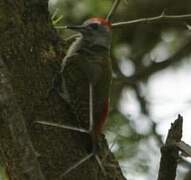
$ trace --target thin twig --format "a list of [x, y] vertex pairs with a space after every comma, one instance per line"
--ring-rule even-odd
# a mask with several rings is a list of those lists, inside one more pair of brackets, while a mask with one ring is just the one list
[[76, 163], [68, 169], [62, 174], [61, 175], [60, 177], [61, 179], [65, 176], [70, 172], [78, 167], [93, 156], [95, 154], [91, 153], [89, 154]]
[[80, 37], [81, 35], [79, 33], [75, 33], [77, 34], [74, 34], [64, 39], [64, 41], [68, 42], [67, 41], [75, 40], [75, 39]]
[[[177, 20], [175, 21], [179, 20], [180, 22], [180, 20], [184, 21], [187, 20], [191, 20], [191, 14], [175, 15], [165, 15], [163, 12], [161, 15], [153, 17], [147, 18], [143, 18], [127, 21], [120, 22], [114, 23], [112, 23], [112, 28], [117, 28], [123, 26], [129, 25], [133, 25], [141, 23], [145, 23], [149, 24], [153, 23], [157, 23], [161, 20]], [[67, 26], [55, 26], [56, 29], [67, 29]], [[108, 19], [109, 13], [106, 18]], [[188, 24], [185, 25], [188, 27]]]
[[191, 20], [191, 14], [175, 15], [165, 15], [164, 11], [161, 15], [153, 17], [147, 18], [143, 18], [127, 21], [115, 23], [112, 24], [112, 27], [115, 28], [127, 25], [129, 25], [141, 23], [156, 23], [160, 21], [158, 20]]
[[56, 17], [58, 13], [58, 8], [56, 8], [56, 9], [53, 13], [51, 17], [51, 20], [55, 20], [53, 19]]
[[121, 0], [115, 0], [114, 3], [113, 3], [111, 8], [106, 17], [107, 20], [111, 20], [111, 19], [117, 8]]
[[102, 162], [97, 154], [96, 153], [95, 157], [100, 168], [104, 176], [106, 176], [106, 172], [104, 167], [103, 166]]
[[64, 16], [62, 15], [60, 15], [57, 19], [53, 20], [53, 25], [55, 25], [62, 20]]
[[55, 26], [56, 29], [67, 29], [67, 26], [61, 26], [63, 25], [59, 26]]

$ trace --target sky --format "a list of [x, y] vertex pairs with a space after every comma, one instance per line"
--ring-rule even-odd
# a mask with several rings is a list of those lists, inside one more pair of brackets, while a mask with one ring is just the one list
[[182, 139], [186, 142], [191, 144], [191, 82], [190, 84], [191, 78], [191, 65], [188, 61], [180, 68], [175, 69], [169, 68], [166, 70], [161, 71], [163, 72], [158, 73], [152, 77], [148, 85], [149, 97], [151, 100], [151, 114], [152, 118], [157, 122], [159, 122], [158, 131], [160, 134], [165, 135], [168, 129], [169, 129], [170, 123], [176, 119], [178, 114], [182, 115], [184, 120], [183, 123], [183, 137]]
[[[191, 82], [191, 64], [187, 60], [185, 63], [180, 65], [180, 67], [176, 68], [169, 68], [153, 75], [150, 79], [147, 85], [145, 90], [146, 94], [146, 98], [149, 103], [150, 107], [150, 111], [151, 119], [158, 123], [157, 132], [163, 136], [163, 140], [165, 140], [167, 134], [171, 124], [177, 118], [178, 114], [182, 115], [184, 120], [183, 123], [183, 136], [182, 140], [191, 145]], [[151, 168], [148, 174], [135, 174], [137, 173], [130, 174], [127, 172], [127, 168], [122, 168], [125, 174], [129, 180], [135, 180], [134, 177], [136, 177], [136, 180], [141, 180], [156, 179], [160, 158], [160, 150], [152, 139], [147, 140], [149, 141], [141, 143], [142, 148], [146, 143], [144, 150], [140, 150], [140, 154], [144, 155], [144, 153], [147, 153], [150, 163]], [[131, 90], [127, 90], [124, 94], [122, 100], [121, 111], [125, 114], [134, 118], [136, 121], [138, 131], [147, 131], [149, 126], [148, 122], [144, 116], [140, 116], [140, 109], [136, 100], [135, 96]], [[120, 163], [122, 167], [126, 165], [128, 167], [129, 162], [125, 161]], [[181, 180], [182, 178], [179, 174], [177, 179]], [[184, 171], [186, 170], [180, 167], [179, 169]], [[150, 151], [150, 155], [148, 155], [147, 151]], [[152, 146], [152, 151], [150, 150]]]

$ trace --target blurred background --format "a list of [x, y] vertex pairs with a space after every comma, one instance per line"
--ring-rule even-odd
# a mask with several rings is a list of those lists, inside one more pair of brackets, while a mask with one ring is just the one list
[[[189, 21], [184, 21], [172, 20], [170, 21], [159, 21], [152, 24], [142, 23], [120, 27], [113, 30], [113, 40], [111, 54], [113, 66], [113, 80], [111, 96], [109, 120], [105, 132], [108, 141], [124, 173], [128, 180], [152, 180], [157, 179], [160, 157], [160, 147], [164, 141], [171, 123], [176, 119], [179, 113], [184, 117], [183, 140], [191, 144], [191, 46], [191, 35]], [[186, 0], [122, 0], [113, 18], [113, 23], [121, 21], [128, 21], [134, 19], [157, 16], [164, 12], [169, 15], [191, 14], [191, 0]], [[49, 0], [49, 7], [50, 12], [56, 25], [80, 24], [85, 20], [92, 16], [104, 16], [108, 13], [113, 1], [109, 0]], [[189, 171], [191, 164], [189, 158], [182, 158], [179, 162], [177, 180], [190, 180]], [[74, 32], [67, 30], [57, 30], [64, 39]], [[59, 17], [61, 20], [56, 22]]]
[[[119, 162], [124, 174], [128, 180], [153, 180], [157, 179], [160, 157], [160, 148], [165, 139], [171, 123], [177, 118], [178, 114], [182, 115], [184, 119], [183, 132], [183, 140], [191, 145], [191, 46], [191, 21], [186, 21], [170, 20], [168, 21], [159, 21], [152, 24], [142, 23], [125, 26], [119, 28], [113, 29], [113, 40], [111, 53], [113, 68], [113, 79], [110, 102], [110, 109], [109, 120], [105, 132], [108, 141], [111, 148]], [[113, 23], [121, 21], [128, 21], [134, 19], [157, 16], [164, 12], [169, 15], [191, 14], [191, 0], [186, 0], [122, 0], [113, 18]], [[49, 7], [50, 13], [56, 26], [72, 24], [80, 24], [85, 20], [92, 16], [105, 16], [108, 12], [112, 4], [113, 0], [49, 0]], [[191, 168], [191, 160], [184, 157], [180, 159], [177, 175], [177, 180], [191, 180], [190, 172]], [[64, 39], [74, 33], [68, 30], [58, 30], [59, 33]], [[58, 18], [61, 20], [57, 23]], [[3, 180], [6, 178], [0, 177]]]

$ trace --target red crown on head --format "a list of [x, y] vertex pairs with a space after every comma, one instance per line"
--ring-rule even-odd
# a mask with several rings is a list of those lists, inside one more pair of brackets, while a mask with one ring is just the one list
[[91, 18], [87, 21], [94, 22], [100, 24], [105, 25], [109, 27], [111, 30], [112, 25], [111, 21], [108, 20], [102, 17], [93, 17]]

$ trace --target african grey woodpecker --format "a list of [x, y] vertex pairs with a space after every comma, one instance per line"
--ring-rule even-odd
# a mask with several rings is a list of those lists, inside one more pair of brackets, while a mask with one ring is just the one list
[[[70, 47], [65, 57], [62, 62], [61, 66], [60, 77], [60, 85], [58, 89], [59, 95], [71, 106], [72, 110], [76, 116], [79, 121], [86, 125], [90, 123], [90, 95], [92, 96], [92, 100], [93, 117], [92, 128], [90, 130], [90, 134], [92, 138], [92, 143], [96, 143], [98, 138], [101, 133], [107, 117], [109, 101], [109, 93], [111, 81], [111, 64], [110, 59], [111, 35], [111, 23], [104, 18], [96, 17], [88, 19], [82, 25], [77, 26], [67, 26], [67, 28], [76, 31], [80, 33], [80, 37], [76, 39]], [[89, 88], [91, 84], [92, 88], [92, 94], [90, 94]]]

